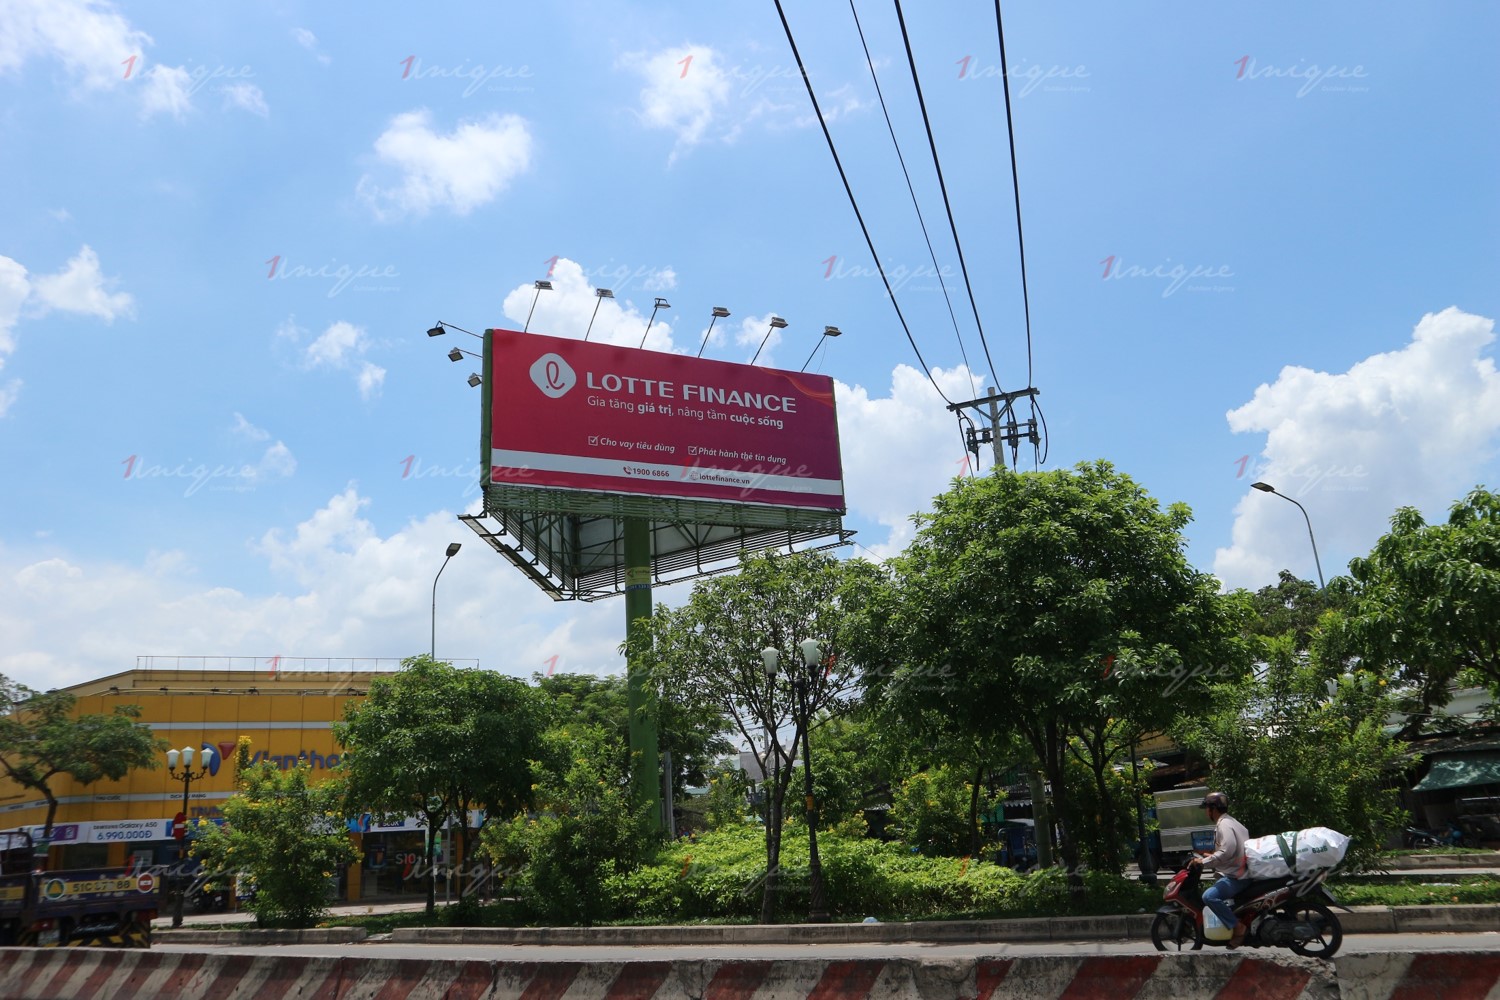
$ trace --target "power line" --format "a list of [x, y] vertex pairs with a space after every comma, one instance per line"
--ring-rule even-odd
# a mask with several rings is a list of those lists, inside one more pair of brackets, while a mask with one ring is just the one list
[[964, 282], [992, 378], [996, 385], [1000, 385], [998, 372], [991, 357], [979, 315], [960, 240], [958, 235], [934, 138], [919, 79], [909, 36], [905, 22], [900, 0], [894, 0], [901, 33], [934, 165], [940, 185], [940, 190], [960, 264]]
[[775, 0], [776, 8], [824, 137], [868, 247], [905, 334], [927, 377], [945, 403], [951, 402], [936, 381], [921, 352], [902, 313], [862, 215], [817, 100], [785, 14], [781, 0]]
[[897, 139], [883, 94], [855, 6], [854, 0], [850, 0], [850, 7], [881, 107], [919, 222], [948, 310], [965, 368], [969, 373], [974, 394], [978, 395], [978, 385], [968, 359], [950, 297], [941, 273], [926, 225], [915, 194], [913, 185]]
[[1034, 385], [1032, 359], [1032, 336], [1029, 309], [1029, 298], [1024, 251], [1024, 241], [1021, 218], [1021, 210], [1013, 122], [1000, 0], [995, 0], [995, 9], [1005, 108], [1017, 225], [1018, 249], [1022, 284], [1027, 352], [1027, 386]]

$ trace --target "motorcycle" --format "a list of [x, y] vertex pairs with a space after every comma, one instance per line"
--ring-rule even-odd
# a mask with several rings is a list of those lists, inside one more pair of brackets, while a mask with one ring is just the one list
[[[1322, 868], [1307, 875], [1256, 881], [1231, 901], [1237, 921], [1248, 923], [1243, 947], [1286, 947], [1299, 956], [1331, 959], [1341, 946], [1343, 934], [1340, 922], [1329, 906], [1341, 906], [1323, 884], [1332, 870]], [[1205, 938], [1200, 868], [1189, 865], [1175, 874], [1164, 891], [1165, 905], [1159, 908], [1151, 928], [1152, 942], [1158, 951], [1201, 950], [1205, 944], [1228, 945], [1228, 939], [1217, 941]]]
[[1409, 826], [1405, 830], [1403, 836], [1404, 847], [1408, 849], [1424, 849], [1442, 846], [1442, 842], [1436, 833], [1417, 827]]

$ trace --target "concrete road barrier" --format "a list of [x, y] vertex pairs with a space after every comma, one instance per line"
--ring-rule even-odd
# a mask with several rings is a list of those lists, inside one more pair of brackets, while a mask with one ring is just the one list
[[1336, 959], [1341, 1000], [1479, 1000], [1500, 995], [1500, 953], [1486, 952], [1432, 953], [1415, 954], [1389, 953], [1347, 956]]
[[1227, 1000], [1334, 1000], [1340, 995], [1332, 966], [1305, 959], [1270, 960], [1225, 954], [939, 960], [664, 961], [519, 963], [143, 952], [7, 949], [0, 953], [0, 996], [17, 1000], [145, 1000], [149, 998], [235, 998], [241, 1000], [557, 1000], [780, 1000], [1056, 1000], [1192, 1000], [1199, 997]]

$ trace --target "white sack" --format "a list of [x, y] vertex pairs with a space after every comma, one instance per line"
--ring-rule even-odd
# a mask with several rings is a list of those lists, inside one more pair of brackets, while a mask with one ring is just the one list
[[1247, 877], [1253, 879], [1270, 879], [1296, 875], [1305, 875], [1315, 870], [1335, 867], [1343, 860], [1350, 840], [1348, 836], [1327, 828], [1317, 827], [1303, 830], [1251, 839], [1246, 842]]

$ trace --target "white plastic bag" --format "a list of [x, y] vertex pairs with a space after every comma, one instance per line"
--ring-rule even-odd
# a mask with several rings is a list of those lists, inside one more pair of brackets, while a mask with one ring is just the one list
[[1211, 907], [1205, 905], [1203, 909], [1203, 915], [1204, 935], [1207, 940], [1214, 941], [1225, 941], [1231, 938], [1232, 934], [1231, 928], [1224, 924]]
[[1247, 861], [1247, 877], [1253, 879], [1269, 879], [1308, 874], [1316, 870], [1334, 867], [1343, 860], [1350, 840], [1348, 836], [1327, 828], [1316, 827], [1303, 830], [1251, 839], [1245, 843], [1245, 854]]

